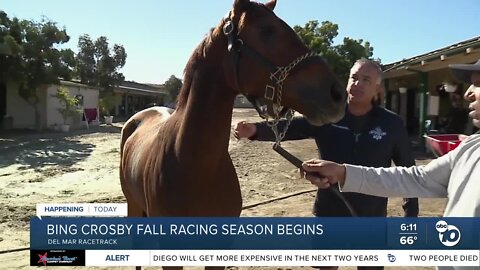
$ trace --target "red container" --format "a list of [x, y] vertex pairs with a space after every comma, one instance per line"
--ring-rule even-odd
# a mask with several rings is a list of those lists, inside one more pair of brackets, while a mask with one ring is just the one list
[[424, 135], [427, 145], [433, 153], [437, 156], [441, 156], [455, 149], [467, 136], [462, 134], [431, 134], [429, 135]]

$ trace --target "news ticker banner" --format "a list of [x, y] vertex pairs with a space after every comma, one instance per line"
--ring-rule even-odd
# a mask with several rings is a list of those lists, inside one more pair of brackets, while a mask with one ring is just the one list
[[260, 266], [283, 267], [302, 266], [424, 266], [479, 266], [479, 251], [465, 250], [335, 250], [65, 250], [35, 251], [31, 250], [31, 266], [38, 266], [134, 266]]
[[430, 266], [453, 265], [479, 266], [480, 232], [480, 218], [287, 218], [283, 217], [273, 218], [140, 218], [45, 217], [31, 219], [31, 265], [47, 264], [52, 265], [73, 262], [92, 266], [111, 265], [179, 265], [200, 265], [263, 266], [267, 265], [298, 266], [325, 265], [386, 265], [387, 260], [390, 265], [419, 265]]
[[264, 250], [285, 250], [334, 249], [342, 250], [423, 249], [428, 250], [439, 249], [478, 250], [480, 246], [480, 218], [309, 218], [289, 218], [285, 217], [269, 218], [148, 218], [62, 217], [43, 217], [42, 219], [33, 218], [30, 223], [32, 249], [60, 249], [109, 250], [113, 249], [134, 250]]

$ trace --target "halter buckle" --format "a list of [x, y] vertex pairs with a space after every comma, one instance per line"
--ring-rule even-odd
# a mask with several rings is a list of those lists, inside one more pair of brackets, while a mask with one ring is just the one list
[[225, 22], [224, 26], [223, 27], [223, 33], [228, 36], [229, 35], [233, 32], [234, 28], [232, 21], [229, 19], [228, 18]]
[[269, 100], [273, 102], [273, 101], [275, 94], [275, 87], [274, 87], [270, 85], [266, 85], [264, 97], [265, 97], [265, 99]]

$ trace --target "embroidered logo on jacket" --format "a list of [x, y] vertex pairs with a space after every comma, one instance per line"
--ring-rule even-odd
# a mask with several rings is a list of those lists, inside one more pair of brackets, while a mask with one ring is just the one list
[[380, 127], [377, 127], [369, 131], [369, 134], [371, 134], [373, 139], [377, 140], [381, 140], [387, 133], [383, 131]]

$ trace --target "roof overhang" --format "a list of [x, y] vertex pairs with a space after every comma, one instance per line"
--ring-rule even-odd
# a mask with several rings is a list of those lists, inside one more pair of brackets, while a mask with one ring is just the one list
[[455, 44], [441, 49], [417, 56], [389, 64], [384, 65], [384, 78], [388, 79], [410, 75], [416, 72], [428, 72], [430, 71], [448, 68], [448, 64], [468, 63], [472, 63], [480, 59], [480, 36], [472, 39]]
[[166, 93], [158, 91], [152, 90], [143, 89], [131, 87], [123, 86], [118, 86], [120, 87], [116, 87], [114, 91], [117, 93], [126, 93], [139, 95], [152, 96], [161, 96], [166, 95]]

